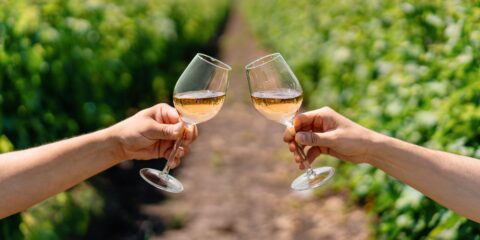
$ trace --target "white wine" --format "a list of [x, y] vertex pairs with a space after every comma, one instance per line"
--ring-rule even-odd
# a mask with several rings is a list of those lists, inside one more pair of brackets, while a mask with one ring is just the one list
[[225, 93], [223, 92], [207, 90], [201, 90], [199, 91], [193, 91], [176, 94], [173, 98], [174, 103], [175, 107], [181, 116], [182, 120], [187, 123], [192, 124], [197, 124], [208, 120], [214, 117], [218, 113], [222, 106], [225, 99]]
[[303, 99], [302, 92], [297, 90], [289, 89], [278, 89], [274, 90], [261, 91], [253, 92], [251, 96], [254, 105], [257, 110], [266, 117], [271, 120], [279, 122], [283, 124], [288, 125], [292, 120], [296, 113], [300, 107]]

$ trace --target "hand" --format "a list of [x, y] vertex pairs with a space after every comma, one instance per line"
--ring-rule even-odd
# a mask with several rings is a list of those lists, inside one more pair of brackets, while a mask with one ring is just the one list
[[320, 109], [304, 113], [297, 115], [294, 121], [294, 129], [287, 129], [284, 134], [284, 141], [289, 144], [289, 150], [295, 154], [295, 160], [299, 165], [300, 170], [306, 168], [301, 161], [301, 157], [297, 155], [294, 140], [301, 145], [313, 146], [306, 153], [306, 158], [310, 163], [321, 154], [327, 154], [343, 160], [358, 163], [367, 162], [369, 149], [376, 133], [353, 122], [328, 107], [325, 107]]
[[183, 136], [184, 140], [178, 151], [175, 159], [170, 166], [172, 168], [176, 167], [180, 162], [180, 158], [187, 153], [189, 144], [197, 137], [198, 133], [196, 126], [192, 126], [187, 129], [180, 120], [179, 116], [176, 110], [167, 104], [159, 104], [143, 110], [131, 117], [113, 126], [108, 129], [118, 140], [120, 147], [119, 155], [121, 160], [125, 160], [136, 159], [145, 160], [163, 157], [168, 157], [172, 150], [174, 144], [177, 139]]

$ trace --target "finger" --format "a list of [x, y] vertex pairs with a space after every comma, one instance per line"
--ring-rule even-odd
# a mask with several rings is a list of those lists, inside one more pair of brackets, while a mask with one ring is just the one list
[[321, 154], [330, 154], [330, 148], [326, 147], [319, 147], [319, 148], [321, 152]]
[[179, 165], [181, 161], [179, 157], [176, 157], [175, 159], [169, 162], [169, 165], [170, 169], [174, 169], [175, 168]]
[[141, 151], [136, 152], [134, 157], [132, 158], [139, 160], [145, 160], [158, 159], [162, 157], [163, 156], [159, 156], [158, 144], [155, 144], [151, 146], [141, 150]]
[[181, 162], [181, 158], [186, 155], [186, 151], [183, 147], [179, 147], [174, 163], [175, 163], [175, 167], [179, 166]]
[[295, 141], [303, 145], [316, 146], [330, 147], [334, 145], [336, 143], [337, 137], [337, 132], [335, 131], [329, 131], [327, 132], [321, 133], [305, 132], [301, 132], [297, 133], [295, 137]]
[[299, 168], [300, 170], [304, 170], [305, 169], [305, 165], [302, 163], [304, 162], [300, 162], [299, 164]]
[[296, 153], [296, 146], [294, 142], [290, 142], [289, 145], [289, 151], [293, 153]]
[[322, 126], [323, 122], [322, 117], [316, 113], [317, 111], [313, 112], [308, 112], [300, 114], [299, 114], [295, 120], [295, 129], [297, 132], [304, 131], [319, 131], [323, 130]]
[[301, 163], [303, 159], [299, 156], [301, 155], [295, 154], [294, 157], [294, 159], [297, 164]]
[[[303, 161], [303, 154], [299, 153], [301, 152], [304, 152], [304, 150], [306, 146], [300, 145], [300, 149], [295, 142], [294, 142], [292, 143], [294, 152], [293, 152], [296, 159], [296, 161]], [[297, 160], [297, 156], [298, 158], [300, 160]]]
[[152, 123], [144, 134], [145, 137], [154, 140], [175, 140], [181, 137], [183, 132], [183, 123], [180, 122], [175, 124], [162, 124], [155, 121], [152, 121]]
[[289, 147], [292, 151], [293, 149], [293, 152], [297, 153], [297, 151], [303, 151], [306, 147], [305, 145], [301, 145], [294, 141], [292, 141], [289, 145]]
[[151, 146], [144, 149], [143, 149], [136, 154], [139, 154], [135, 156], [135, 159], [147, 160], [154, 159], [158, 159], [163, 157], [162, 151], [161, 149], [161, 145], [159, 141], [157, 141]]
[[174, 124], [180, 121], [180, 118], [178, 113], [174, 108], [169, 105], [165, 103], [160, 103], [142, 111], [142, 113], [154, 119], [155, 120], [160, 123], [173, 124]]
[[183, 130], [185, 131], [184, 136], [184, 141], [189, 143], [194, 141], [197, 138], [198, 134], [198, 130], [196, 126], [197, 125], [192, 125], [187, 127]]
[[173, 149], [174, 143], [174, 141], [159, 141], [160, 148], [159, 149], [159, 157], [161, 157], [168, 158], [170, 154]]
[[294, 138], [296, 131], [295, 133], [295, 128], [293, 127], [289, 127], [285, 129], [284, 134], [283, 140], [286, 142], [290, 142], [294, 140]]
[[323, 107], [316, 110], [303, 113], [297, 115], [294, 121], [295, 125], [295, 129], [297, 132], [302, 131], [324, 131], [325, 129], [326, 122], [336, 123], [338, 120], [336, 116], [336, 112], [329, 107]]
[[[306, 131], [311, 130], [311, 126], [316, 116], [310, 112], [306, 112], [306, 113], [297, 114], [294, 120], [294, 128], [296, 132], [301, 131]], [[310, 130], [309, 128], [310, 126]]]
[[181, 159], [180, 155], [183, 155], [183, 153], [180, 153], [180, 148], [177, 153], [177, 155], [174, 160], [169, 163], [170, 168], [172, 169], [178, 167], [179, 164], [180, 166]]
[[156, 110], [155, 119], [156, 120], [161, 123], [172, 124], [178, 123], [180, 121], [180, 117], [176, 109], [167, 104], [163, 103], [155, 105]]
[[186, 154], [185, 149], [184, 147], [180, 146], [177, 151], [176, 156], [177, 157], [182, 157]]
[[302, 155], [300, 155], [299, 151], [302, 151], [303, 152], [305, 148], [305, 146], [300, 146], [300, 148], [297, 147], [295, 143], [293, 143], [294, 151], [294, 158], [296, 163], [300, 163], [304, 160], [303, 159]]
[[189, 152], [190, 151], [188, 146], [183, 146], [183, 144], [180, 148], [182, 149], [182, 154], [179, 156], [182, 157], [186, 156]]
[[312, 163], [317, 157], [321, 155], [322, 152], [320, 147], [311, 147], [307, 152], [306, 156], [306, 160], [310, 163]]
[[180, 164], [181, 160], [181, 157], [184, 156], [185, 153], [183, 147], [179, 147], [179, 149], [177, 151], [176, 156], [173, 161], [169, 162], [170, 169], [171, 167], [172, 169], [176, 167]]
[[181, 163], [181, 159], [182, 158], [179, 157], [175, 158], [174, 163], [174, 167], [173, 165], [172, 169], [178, 167]]

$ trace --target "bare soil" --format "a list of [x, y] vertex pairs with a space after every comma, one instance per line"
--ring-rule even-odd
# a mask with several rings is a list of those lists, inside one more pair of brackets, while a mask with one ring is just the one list
[[219, 58], [233, 67], [230, 84], [225, 105], [222, 110], [214, 119], [199, 126], [200, 136], [193, 145], [190, 154], [184, 159], [180, 168], [174, 171], [185, 187], [185, 192], [178, 194], [169, 194], [167, 200], [159, 203], [152, 203], [140, 206], [142, 213], [154, 218], [164, 219], [166, 230], [159, 235], [153, 234], [152, 239], [343, 239], [368, 239], [369, 233], [366, 214], [363, 210], [347, 204], [345, 198], [339, 195], [319, 196], [311, 192], [295, 192], [290, 189], [290, 182], [301, 173], [293, 162], [286, 145], [282, 141], [283, 127], [262, 117], [251, 105], [244, 68], [247, 63], [268, 53], [259, 44], [248, 28], [239, 11], [234, 9], [231, 14], [224, 33], [221, 38]]

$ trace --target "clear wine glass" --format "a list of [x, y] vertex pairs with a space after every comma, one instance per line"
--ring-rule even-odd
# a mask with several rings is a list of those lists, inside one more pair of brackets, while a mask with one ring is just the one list
[[[303, 92], [300, 84], [293, 72], [280, 53], [275, 53], [260, 58], [246, 65], [246, 72], [252, 101], [255, 108], [268, 119], [278, 122], [289, 128], [293, 127], [293, 120], [301, 105], [303, 98]], [[301, 146], [295, 142], [297, 153], [301, 158], [306, 169], [305, 173], [296, 178], [291, 184], [291, 188], [298, 191], [312, 189], [320, 186], [327, 182], [334, 175], [335, 169], [331, 167], [322, 167], [313, 169], [305, 158], [305, 154]]]
[[[178, 80], [175, 87], [173, 99], [174, 105], [186, 127], [188, 127], [211, 119], [219, 112], [224, 102], [228, 85], [228, 78], [231, 67], [228, 65], [212, 57], [199, 53], [191, 61]], [[184, 188], [180, 181], [169, 174], [169, 163], [173, 161], [182, 142], [185, 136], [176, 140], [173, 149], [163, 170], [161, 171], [149, 168], [144, 168], [140, 170], [140, 174], [145, 181], [158, 188], [165, 191], [177, 193], [182, 192]]]

